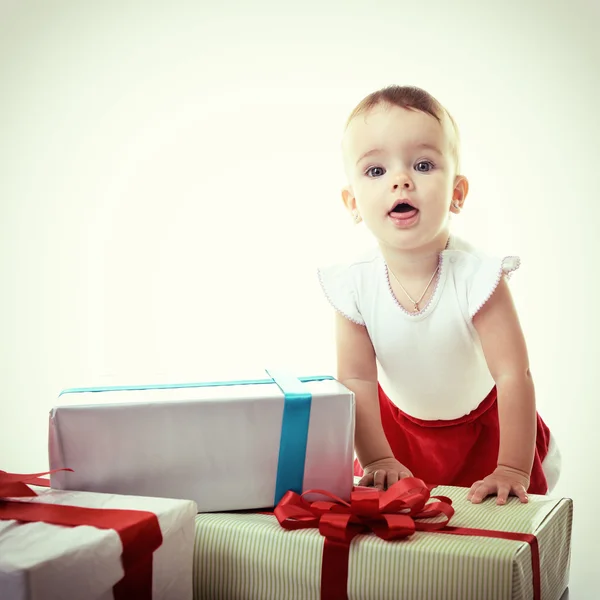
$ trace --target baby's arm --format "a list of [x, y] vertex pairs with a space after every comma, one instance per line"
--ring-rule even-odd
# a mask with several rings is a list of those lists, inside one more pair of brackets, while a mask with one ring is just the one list
[[381, 419], [378, 395], [377, 367], [375, 353], [371, 340], [365, 327], [352, 322], [336, 312], [337, 379], [355, 394], [356, 414], [355, 439], [355, 449], [359, 461], [365, 472], [359, 485], [373, 485], [383, 490], [396, 482], [399, 478], [411, 476], [410, 470], [396, 460], [383, 430]]
[[535, 451], [536, 435], [536, 407], [534, 386], [530, 371], [526, 344], [509, 288], [503, 278], [491, 298], [474, 317], [473, 323], [479, 335], [488, 366], [497, 388], [500, 431], [500, 443], [497, 469], [482, 481], [474, 483], [468, 497], [475, 503], [481, 502], [488, 494], [497, 494], [497, 504], [504, 504], [509, 494], [516, 494], [523, 502], [527, 501], [527, 491]]

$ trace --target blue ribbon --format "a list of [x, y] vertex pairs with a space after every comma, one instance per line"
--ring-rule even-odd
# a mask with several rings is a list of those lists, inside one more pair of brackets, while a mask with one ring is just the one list
[[289, 489], [301, 495], [303, 488], [303, 484], [312, 397], [302, 381], [286, 373], [274, 371], [267, 371], [284, 395], [284, 404], [274, 501], [275, 506]]
[[[93, 393], [123, 391], [136, 391], [168, 389], [197, 388], [248, 385], [262, 385], [275, 383], [274, 379], [258, 379], [254, 380], [241, 380], [206, 382], [198, 382], [166, 384], [151, 384], [133, 385], [111, 386], [86, 387], [78, 388], [69, 388], [61, 391], [59, 397], [64, 394], [83, 393]], [[326, 375], [318, 376], [299, 377], [298, 380], [303, 383], [329, 380], [333, 380], [334, 377]]]

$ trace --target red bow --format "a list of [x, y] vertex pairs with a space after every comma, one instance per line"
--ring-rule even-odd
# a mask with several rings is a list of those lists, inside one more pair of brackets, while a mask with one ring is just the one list
[[[442, 529], [447, 525], [454, 512], [450, 499], [442, 496], [431, 497], [428, 485], [416, 478], [405, 478], [384, 492], [371, 488], [354, 488], [349, 503], [323, 490], [308, 490], [301, 495], [288, 491], [274, 510], [274, 514], [283, 528], [291, 530], [318, 527], [325, 540], [322, 568], [321, 595], [322, 600], [345, 600], [347, 596], [348, 563], [350, 542], [356, 535], [371, 531], [384, 540], [400, 539], [412, 535], [416, 530], [430, 532]], [[335, 502], [321, 501], [309, 502], [303, 497], [309, 494], [317, 494], [331, 498]], [[441, 515], [446, 516], [442, 521], [421, 522], [414, 519], [430, 519]], [[433, 498], [438, 501], [428, 503]]]

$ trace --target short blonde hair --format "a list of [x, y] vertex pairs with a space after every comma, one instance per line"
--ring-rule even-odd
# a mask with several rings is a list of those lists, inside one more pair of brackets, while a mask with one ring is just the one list
[[392, 85], [373, 92], [364, 98], [354, 109], [347, 120], [345, 128], [357, 117], [370, 111], [377, 106], [382, 105], [396, 106], [404, 109], [420, 111], [433, 117], [443, 126], [447, 123], [450, 127], [452, 139], [450, 140], [452, 153], [455, 160], [457, 173], [460, 169], [460, 138], [457, 124], [447, 109], [435, 98], [431, 94], [420, 88], [412, 86], [404, 86]]

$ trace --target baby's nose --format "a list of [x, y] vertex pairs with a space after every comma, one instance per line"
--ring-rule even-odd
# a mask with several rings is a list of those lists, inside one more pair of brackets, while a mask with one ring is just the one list
[[395, 183], [393, 187], [394, 190], [398, 189], [401, 185], [404, 188], [409, 188], [410, 186], [410, 181], [407, 179], [400, 183]]

